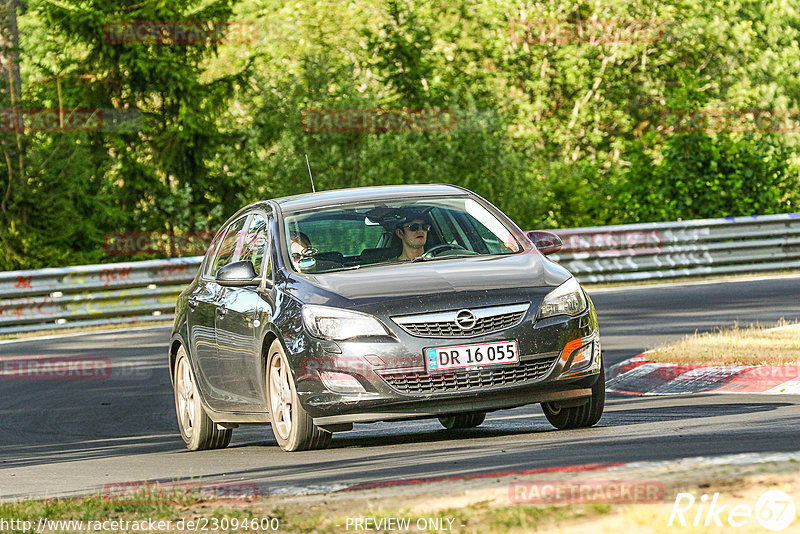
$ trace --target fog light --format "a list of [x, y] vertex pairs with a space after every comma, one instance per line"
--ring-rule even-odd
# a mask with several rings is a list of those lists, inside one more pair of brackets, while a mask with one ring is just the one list
[[573, 374], [583, 371], [591, 364], [593, 355], [595, 351], [595, 345], [600, 345], [596, 342], [591, 342], [585, 345], [581, 346], [582, 339], [577, 339], [567, 343], [561, 355], [561, 360], [563, 361], [564, 369], [561, 376]]
[[593, 342], [576, 351], [569, 369], [579, 369], [587, 365], [591, 362], [593, 350]]
[[331, 391], [341, 393], [363, 393], [365, 390], [358, 380], [351, 375], [344, 373], [340, 373], [328, 371], [321, 371], [320, 376], [325, 386]]

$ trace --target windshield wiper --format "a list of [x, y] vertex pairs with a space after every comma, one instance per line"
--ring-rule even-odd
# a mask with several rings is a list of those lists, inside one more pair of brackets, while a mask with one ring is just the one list
[[412, 259], [411, 262], [435, 261], [436, 260], [452, 259], [472, 257], [480, 256], [482, 254], [475, 253], [465, 254], [456, 254], [440, 256], [432, 257], [426, 257], [420, 256]]
[[424, 258], [421, 256], [405, 261], [396, 261], [362, 264], [329, 270], [323, 271], [320, 273], [311, 273], [314, 274], [322, 274], [330, 272], [340, 272], [360, 269], [363, 267], [398, 265], [407, 263], [452, 259], [464, 258], [481, 256], [486, 254], [474, 253], [467, 254], [457, 254]]
[[333, 269], [328, 271], [323, 271], [323, 273], [328, 272], [339, 272], [353, 270], [359, 269], [364, 265], [360, 264], [358, 265], [345, 267]]

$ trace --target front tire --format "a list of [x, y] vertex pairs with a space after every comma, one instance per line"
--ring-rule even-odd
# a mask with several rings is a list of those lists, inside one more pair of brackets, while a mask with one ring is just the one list
[[173, 379], [176, 411], [180, 433], [188, 449], [192, 451], [226, 448], [230, 442], [232, 435], [232, 429], [220, 429], [208, 416], [202, 406], [187, 354], [183, 346], [180, 346], [177, 352]]
[[486, 416], [486, 412], [471, 412], [469, 413], [456, 414], [448, 416], [443, 416], [438, 418], [441, 424], [447, 429], [458, 429], [473, 428], [478, 426], [484, 422]]
[[558, 403], [542, 403], [542, 408], [546, 417], [551, 424], [558, 429], [567, 429], [591, 427], [599, 421], [603, 413], [605, 397], [605, 384], [604, 365], [601, 363], [600, 374], [592, 388], [592, 394], [588, 402], [580, 406], [570, 407], [559, 406]]
[[267, 400], [270, 414], [272, 431], [278, 444], [283, 450], [288, 452], [326, 448], [330, 443], [332, 434], [314, 425], [312, 418], [299, 402], [297, 392], [287, 358], [279, 341], [275, 340], [270, 347], [266, 373], [267, 387]]

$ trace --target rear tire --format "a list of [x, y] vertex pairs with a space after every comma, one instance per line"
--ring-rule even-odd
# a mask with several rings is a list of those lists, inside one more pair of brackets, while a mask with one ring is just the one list
[[447, 429], [458, 429], [473, 428], [478, 426], [484, 422], [486, 416], [486, 412], [471, 412], [469, 413], [465, 413], [439, 417], [440, 423]]
[[183, 346], [180, 346], [177, 352], [173, 378], [176, 412], [181, 435], [188, 449], [192, 451], [226, 448], [230, 442], [232, 435], [232, 429], [219, 429], [216, 424], [210, 419], [203, 408], [186, 352]]
[[592, 387], [592, 394], [588, 402], [580, 406], [570, 407], [563, 407], [558, 405], [558, 403], [542, 403], [542, 408], [546, 417], [551, 424], [558, 429], [562, 429], [583, 428], [592, 426], [598, 422], [603, 414], [605, 397], [605, 385], [604, 366], [601, 362], [600, 374], [596, 382]]
[[283, 450], [288, 452], [326, 448], [330, 444], [332, 433], [321, 429], [314, 424], [312, 418], [299, 402], [293, 377], [285, 354], [279, 341], [275, 340], [269, 348], [267, 363], [266, 381], [267, 399], [273, 433], [278, 444]]

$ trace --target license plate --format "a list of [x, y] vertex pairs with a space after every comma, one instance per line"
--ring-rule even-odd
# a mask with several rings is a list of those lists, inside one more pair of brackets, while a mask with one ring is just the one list
[[519, 359], [516, 341], [504, 341], [500, 342], [466, 345], [431, 348], [425, 350], [428, 371], [437, 371], [468, 368], [481, 366], [517, 363]]

